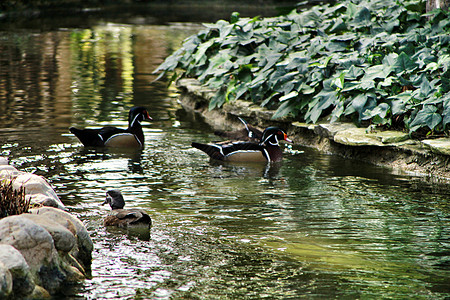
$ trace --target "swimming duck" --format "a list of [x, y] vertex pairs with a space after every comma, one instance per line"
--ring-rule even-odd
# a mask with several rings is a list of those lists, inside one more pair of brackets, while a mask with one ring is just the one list
[[244, 127], [244, 128], [240, 130], [230, 131], [221, 131], [219, 130], [214, 132], [215, 135], [229, 139], [234, 140], [259, 142], [262, 136], [263, 132], [257, 128], [249, 124], [243, 119], [240, 117], [237, 118], [243, 123]]
[[115, 226], [123, 228], [126, 228], [130, 226], [147, 226], [150, 228], [152, 224], [152, 221], [149, 215], [144, 211], [140, 209], [123, 209], [125, 202], [122, 194], [119, 190], [115, 189], [106, 192], [106, 200], [100, 205], [109, 204], [112, 210], [110, 214], [104, 220], [104, 226]]
[[206, 153], [213, 159], [224, 161], [239, 162], [262, 162], [266, 161], [271, 162], [278, 162], [282, 160], [282, 151], [279, 146], [279, 141], [282, 140], [292, 143], [284, 131], [277, 127], [269, 127], [264, 130], [259, 143], [249, 142], [229, 142], [205, 144], [193, 142], [192, 146]]
[[107, 146], [108, 147], [124, 147], [143, 148], [144, 144], [144, 136], [140, 122], [144, 120], [152, 120], [145, 108], [141, 106], [130, 108], [128, 120], [128, 129], [122, 129], [111, 126], [107, 126], [99, 129], [79, 129], [72, 127], [69, 129], [80, 141], [84, 146], [101, 147]]

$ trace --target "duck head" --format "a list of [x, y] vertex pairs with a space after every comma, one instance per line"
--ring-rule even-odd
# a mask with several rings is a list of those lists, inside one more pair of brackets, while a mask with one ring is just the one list
[[112, 210], [117, 209], [123, 209], [124, 205], [125, 207], [125, 202], [123, 196], [119, 190], [115, 189], [114, 190], [110, 190], [106, 192], [106, 198], [105, 200], [101, 205], [109, 204]]
[[152, 119], [149, 115], [148, 110], [147, 112], [146, 108], [139, 106], [130, 108], [128, 120], [129, 126], [130, 128], [135, 126], [139, 123], [145, 120], [152, 120]]
[[277, 146], [279, 145], [279, 141], [283, 140], [289, 143], [292, 143], [292, 140], [289, 139], [284, 131], [277, 127], [269, 127], [264, 130], [264, 131], [260, 141], [260, 145], [268, 145]]

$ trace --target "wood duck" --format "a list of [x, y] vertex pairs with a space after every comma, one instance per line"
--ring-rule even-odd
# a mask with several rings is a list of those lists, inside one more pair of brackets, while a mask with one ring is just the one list
[[232, 131], [215, 131], [214, 134], [218, 136], [232, 140], [248, 141], [259, 142], [262, 136], [263, 132], [257, 128], [249, 124], [243, 119], [239, 117], [237, 118], [244, 124], [244, 128], [240, 130]]
[[284, 131], [277, 127], [269, 127], [264, 130], [259, 143], [249, 142], [235, 142], [213, 143], [210, 144], [192, 143], [192, 146], [206, 153], [213, 159], [224, 161], [239, 162], [262, 162], [266, 161], [271, 162], [278, 162], [282, 160], [282, 151], [279, 146], [279, 141], [282, 140], [292, 143]]
[[99, 147], [124, 147], [143, 148], [144, 144], [144, 136], [140, 122], [146, 120], [152, 120], [147, 111], [144, 107], [132, 107], [129, 112], [128, 123], [129, 125], [127, 129], [122, 129], [111, 126], [107, 126], [99, 129], [79, 129], [72, 127], [69, 129], [80, 141], [84, 146]]
[[104, 226], [115, 226], [123, 228], [132, 227], [139, 227], [146, 226], [150, 228], [152, 224], [152, 221], [149, 215], [144, 211], [140, 209], [123, 209], [125, 202], [121, 192], [117, 189], [106, 191], [106, 200], [100, 205], [109, 204], [112, 210], [110, 214], [104, 219]]

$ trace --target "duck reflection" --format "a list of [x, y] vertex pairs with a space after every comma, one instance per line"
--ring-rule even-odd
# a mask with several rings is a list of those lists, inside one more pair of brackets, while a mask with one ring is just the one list
[[[143, 149], [107, 148], [83, 147], [74, 153], [73, 158], [74, 162], [78, 165], [84, 165], [88, 166], [93, 164], [102, 163], [105, 161], [110, 160], [116, 161], [126, 159], [126, 167], [129, 172], [134, 173], [141, 174], [144, 172], [142, 164]], [[105, 169], [103, 167], [99, 169]]]
[[210, 159], [210, 165], [214, 167], [220, 168], [227, 169], [229, 174], [243, 175], [257, 177], [261, 177], [267, 179], [277, 179], [279, 175], [280, 170], [282, 166], [282, 162], [274, 162], [270, 163], [266, 162], [227, 162]]
[[124, 235], [130, 240], [137, 239], [143, 241], [148, 241], [151, 239], [151, 235], [149, 230], [144, 228], [135, 227], [129, 228], [122, 228], [110, 226], [106, 226], [108, 227], [105, 227], [105, 231], [114, 235]]

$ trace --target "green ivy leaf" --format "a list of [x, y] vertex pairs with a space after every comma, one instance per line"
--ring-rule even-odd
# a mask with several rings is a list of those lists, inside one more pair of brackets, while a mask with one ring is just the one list
[[298, 92], [296, 91], [291, 91], [290, 93], [281, 97], [280, 97], [279, 101], [282, 102], [298, 96]]
[[406, 113], [406, 105], [405, 101], [401, 100], [394, 100], [390, 102], [390, 104], [392, 115], [400, 115]]
[[422, 127], [426, 126], [431, 130], [432, 130], [442, 121], [442, 117], [441, 115], [437, 113], [437, 107], [436, 107], [432, 105], [425, 105], [416, 115], [415, 117], [409, 125], [411, 133]]
[[374, 124], [390, 126], [391, 116], [402, 117], [411, 131], [426, 127], [432, 130], [447, 131], [450, 120], [449, 96], [450, 90], [450, 56], [447, 49], [450, 44], [450, 13], [442, 10], [422, 15], [423, 1], [362, 1], [345, 0], [335, 5], [314, 6], [304, 11], [293, 10], [289, 15], [269, 18], [241, 18], [238, 13], [233, 13], [229, 22], [221, 20], [213, 24], [205, 24], [206, 29], [185, 40], [181, 49], [170, 56], [158, 67], [159, 78], [168, 72], [172, 72], [172, 79], [180, 76], [175, 70], [182, 69], [180, 75], [198, 78], [209, 87], [220, 90], [210, 102], [210, 108], [220, 107], [224, 103], [241, 97], [271, 108], [279, 106], [274, 116], [279, 117], [291, 114], [309, 122], [315, 122], [325, 113], [331, 111], [331, 121], [336, 121], [342, 116], [356, 115], [360, 120], [369, 120]]
[[368, 8], [367, 7], [363, 7], [356, 13], [355, 18], [355, 23], [361, 26], [369, 26], [371, 23], [371, 14]]
[[329, 31], [331, 33], [339, 33], [343, 32], [347, 30], [347, 25], [342, 18], [343, 17], [340, 17], [335, 20], [334, 21], [332, 26]]
[[450, 122], [450, 93], [448, 93], [443, 96], [443, 109], [444, 107], [443, 116], [443, 120], [442, 122], [445, 129]]
[[445, 93], [446, 93], [450, 91], [450, 67], [448, 70], [441, 75], [441, 79], [442, 85], [441, 84], [442, 92]]
[[372, 109], [367, 109], [364, 111], [361, 119], [364, 120], [368, 120], [373, 118], [377, 116], [381, 119], [379, 120], [385, 119], [390, 107], [387, 103], [382, 103]]
[[294, 113], [296, 109], [296, 102], [294, 101], [284, 101], [275, 112], [273, 116], [272, 115], [272, 119], [278, 119], [283, 117], [291, 113]]
[[364, 72], [362, 68], [356, 67], [352, 65], [345, 74], [345, 79], [350, 80], [356, 80], [364, 74]]
[[417, 64], [411, 60], [409, 56], [406, 53], [402, 52], [397, 58], [394, 65], [394, 71], [400, 76], [405, 73], [405, 72], [410, 73], [416, 69], [417, 68]]

